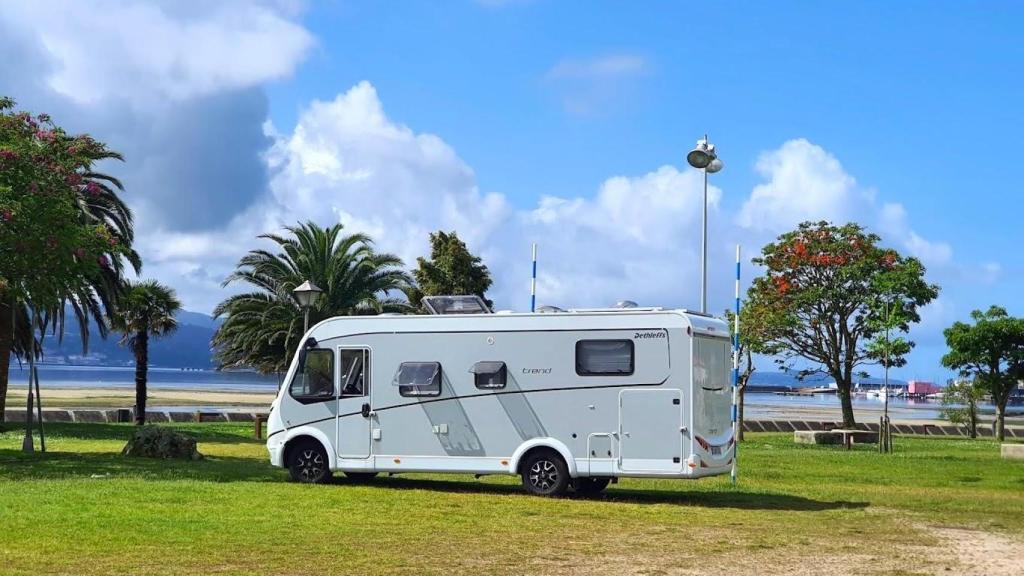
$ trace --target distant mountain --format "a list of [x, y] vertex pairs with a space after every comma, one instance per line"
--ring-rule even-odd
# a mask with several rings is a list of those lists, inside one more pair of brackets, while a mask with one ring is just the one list
[[[211, 369], [215, 367], [210, 346], [211, 339], [220, 322], [205, 314], [183, 310], [177, 316], [179, 327], [171, 336], [150, 340], [149, 357], [150, 365], [155, 367]], [[134, 357], [130, 350], [119, 345], [120, 334], [112, 333], [105, 340], [99, 336], [94, 326], [90, 327], [88, 354], [83, 355], [81, 339], [77, 325], [73, 321], [73, 315], [68, 311], [69, 323], [60, 342], [56, 336], [48, 334], [44, 341], [44, 362], [54, 364], [96, 365], [121, 366], [134, 364]]]
[[222, 324], [223, 320], [214, 318], [206, 314], [184, 310], [179, 312], [176, 317], [180, 325], [187, 325], [207, 328], [211, 330], [216, 330]]

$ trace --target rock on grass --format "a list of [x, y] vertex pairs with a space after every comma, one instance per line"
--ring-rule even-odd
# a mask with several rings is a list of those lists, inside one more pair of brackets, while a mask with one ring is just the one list
[[203, 455], [198, 452], [196, 440], [190, 436], [170, 429], [151, 425], [137, 428], [133, 436], [128, 442], [122, 451], [123, 456], [165, 459], [174, 459], [197, 460], [203, 459]]

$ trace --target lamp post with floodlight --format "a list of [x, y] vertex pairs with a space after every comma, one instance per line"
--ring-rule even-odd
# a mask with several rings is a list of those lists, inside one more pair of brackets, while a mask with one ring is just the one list
[[686, 160], [692, 167], [702, 170], [704, 174], [703, 199], [702, 234], [701, 297], [701, 313], [707, 313], [707, 220], [708, 174], [720, 171], [724, 165], [717, 155], [715, 146], [709, 142], [706, 133], [704, 138], [698, 141], [694, 149], [687, 154]]
[[304, 334], [308, 332], [309, 316], [309, 311], [318, 297], [324, 291], [308, 280], [297, 287], [292, 291], [299, 305], [304, 311]]

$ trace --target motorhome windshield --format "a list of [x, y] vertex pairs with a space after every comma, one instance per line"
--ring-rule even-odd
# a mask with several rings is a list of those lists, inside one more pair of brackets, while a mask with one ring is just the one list
[[719, 436], [729, 430], [731, 419], [731, 388], [729, 384], [730, 364], [730, 344], [728, 339], [702, 336], [696, 336], [694, 340], [694, 403], [693, 410], [695, 431], [700, 435], [709, 440]]

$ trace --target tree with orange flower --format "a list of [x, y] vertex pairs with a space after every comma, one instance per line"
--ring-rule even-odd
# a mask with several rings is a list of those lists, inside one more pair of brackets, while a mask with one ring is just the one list
[[879, 355], [870, 345], [880, 329], [873, 310], [880, 298], [901, 302], [901, 323], [895, 330], [905, 333], [920, 320], [919, 309], [937, 297], [939, 288], [925, 280], [925, 268], [918, 259], [902, 255], [895, 250], [881, 245], [881, 238], [853, 222], [840, 226], [823, 221], [801, 223], [796, 230], [783, 234], [764, 247], [754, 263], [765, 268], [764, 275], [754, 280], [748, 292], [748, 304], [770, 312], [771, 323], [765, 330], [764, 341], [776, 351], [778, 363], [788, 369], [800, 363], [799, 376], [825, 372], [835, 380], [841, 402], [843, 426], [855, 426], [851, 395], [854, 376], [866, 365], [879, 363]]

